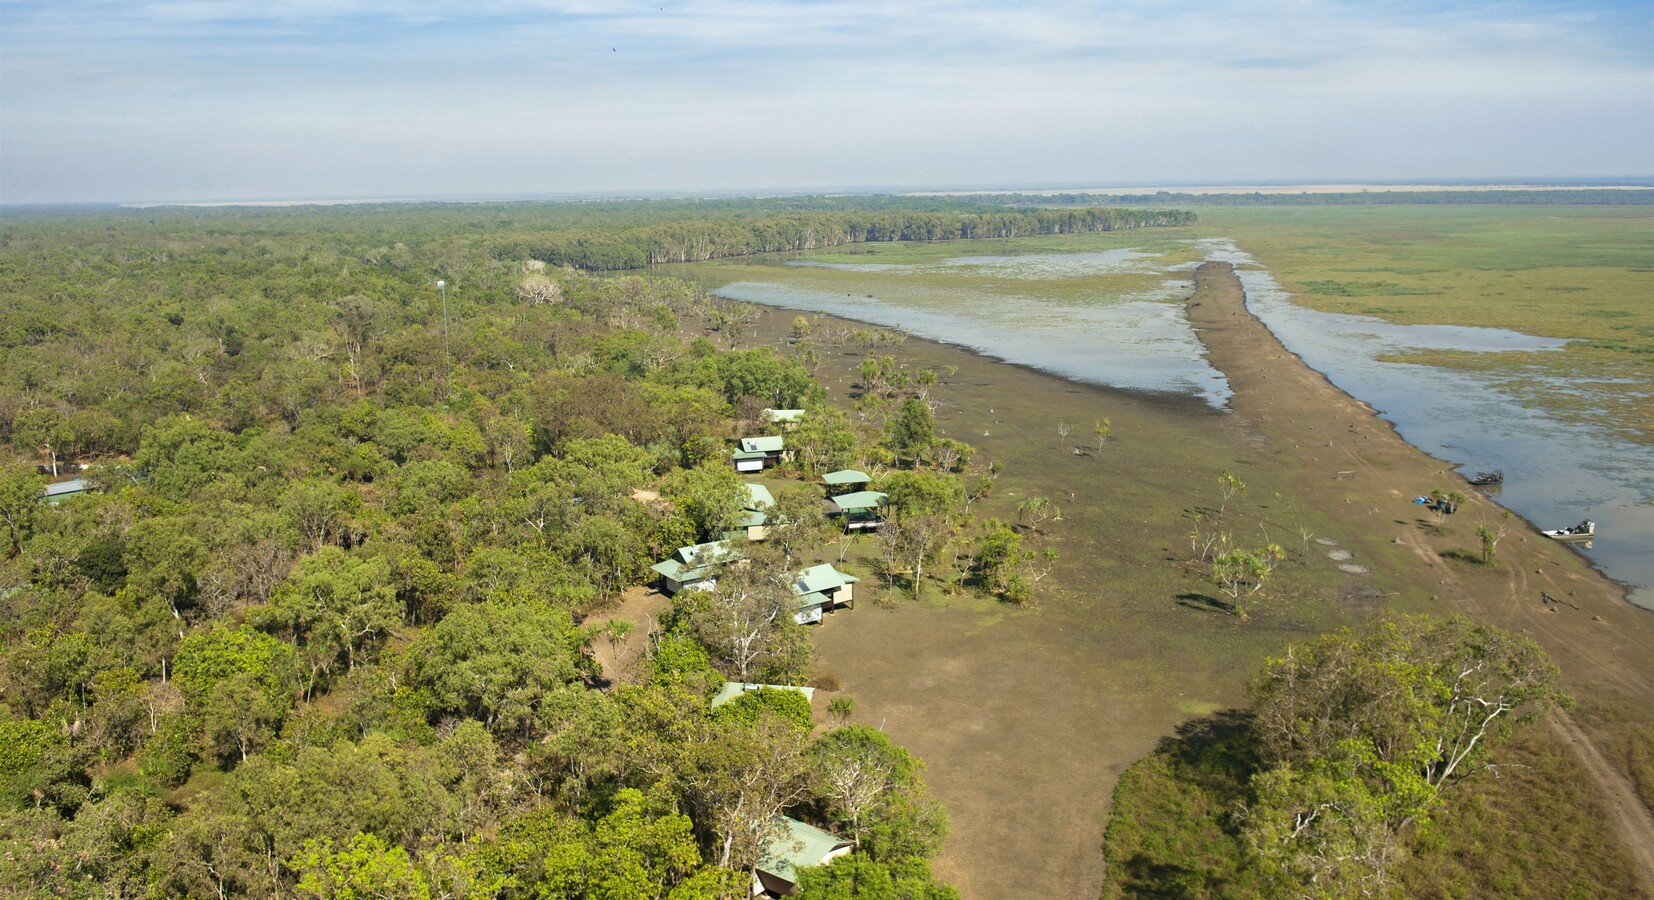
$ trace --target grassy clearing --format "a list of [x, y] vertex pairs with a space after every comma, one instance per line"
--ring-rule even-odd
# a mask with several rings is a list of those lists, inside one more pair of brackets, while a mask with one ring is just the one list
[[[1578, 762], [1546, 728], [1534, 727], [1508, 746], [1500, 774], [1484, 773], [1457, 788], [1442, 813], [1408, 833], [1408, 855], [1395, 872], [1399, 897], [1578, 897], [1634, 896], [1640, 891], [1636, 873], [1603, 824], [1606, 816]], [[1247, 797], [1246, 784], [1256, 766], [1246, 715], [1231, 711], [1186, 724], [1152, 754], [1132, 766], [1120, 779], [1105, 846], [1110, 874], [1103, 898], [1248, 897], [1263, 895], [1258, 874], [1249, 864], [1231, 815]]]
[[[1583, 564], [1547, 543], [1503, 545], [1498, 566], [1444, 561], [1441, 551], [1474, 546], [1473, 535], [1422, 533], [1412, 495], [1443, 477], [1440, 465], [1406, 446], [1349, 399], [1330, 407], [1310, 394], [1263, 348], [1241, 345], [1235, 357], [1256, 369], [1243, 416], [1215, 412], [1198, 401], [1134, 395], [1078, 385], [929, 342], [910, 340], [892, 350], [902, 365], [949, 373], [935, 392], [939, 433], [970, 443], [1007, 467], [993, 496], [973, 511], [1014, 521], [1016, 506], [1029, 496], [1050, 496], [1063, 512], [1033, 544], [1060, 553], [1033, 609], [1017, 609], [927, 582], [917, 603], [903, 592], [833, 617], [815, 633], [819, 664], [855, 698], [855, 720], [881, 727], [928, 762], [927, 781], [952, 812], [953, 833], [936, 870], [968, 896], [1068, 895], [1101, 889], [1103, 820], [1120, 774], [1185, 722], [1244, 702], [1244, 685], [1263, 659], [1297, 640], [1358, 621], [1381, 608], [1434, 612], [1476, 596], [1501, 605], [1512, 629], [1573, 628], [1558, 662], [1589, 680], [1620, 664], [1590, 635], [1620, 625], [1619, 613], [1586, 598]], [[1222, 527], [1246, 548], [1276, 542], [1289, 552], [1265, 592], [1239, 620], [1188, 544], [1198, 515], [1210, 524], [1219, 505], [1218, 477], [1227, 469], [1249, 486], [1227, 504]], [[841, 277], [846, 290], [886, 291], [909, 274], [722, 264], [703, 268], [711, 281]], [[823, 347], [822, 379], [836, 399], [847, 404], [862, 347]], [[1079, 435], [1107, 416], [1114, 434], [1100, 453], [1058, 435], [1058, 422], [1073, 422]], [[781, 349], [794, 312], [770, 311], [756, 336]], [[1539, 587], [1574, 598], [1585, 608], [1551, 614], [1538, 608]], [[1001, 251], [951, 243], [898, 251], [951, 256]], [[1196, 800], [1185, 817], [1215, 823], [1222, 810]], [[1192, 845], [1223, 855], [1219, 822]], [[1185, 840], [1176, 829], [1142, 842]], [[1518, 793], [1506, 808], [1520, 811], [1530, 799]], [[1597, 822], [1598, 838], [1612, 842], [1612, 830]], [[1177, 799], [1144, 795], [1156, 805]]]
[[[1376, 315], [1395, 322], [1498, 326], [1575, 341], [1563, 352], [1522, 354], [1408, 354], [1397, 361], [1509, 373], [1511, 389], [1525, 401], [1570, 418], [1604, 425], [1639, 441], [1654, 441], [1654, 307], [1644, 301], [1654, 292], [1654, 220], [1644, 208], [1588, 207], [1386, 206], [1202, 210], [1197, 232], [1231, 237], [1266, 266], [1298, 302], [1326, 311]], [[1560, 375], [1583, 377], [1590, 385], [1578, 392], [1558, 392], [1552, 379]]]

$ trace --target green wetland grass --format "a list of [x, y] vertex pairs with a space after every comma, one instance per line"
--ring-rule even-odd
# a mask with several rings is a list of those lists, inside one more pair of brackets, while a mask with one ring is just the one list
[[[1394, 360], [1501, 374], [1518, 397], [1561, 417], [1598, 424], [1639, 442], [1654, 442], [1654, 303], [1654, 219], [1646, 207], [1379, 206], [1202, 210], [1197, 232], [1233, 238], [1264, 265], [1299, 303], [1326, 311], [1377, 316], [1398, 323], [1496, 326], [1572, 341], [1562, 353], [1410, 353]], [[1573, 390], [1555, 390], [1556, 379], [1566, 376], [1579, 380]]]

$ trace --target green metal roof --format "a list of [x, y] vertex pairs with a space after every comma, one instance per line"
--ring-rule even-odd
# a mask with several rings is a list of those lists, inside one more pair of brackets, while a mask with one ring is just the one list
[[678, 548], [673, 557], [650, 566], [652, 570], [674, 581], [685, 583], [698, 580], [711, 573], [716, 567], [742, 558], [741, 552], [729, 541], [717, 541]]
[[821, 592], [838, 588], [848, 584], [858, 583], [860, 579], [838, 571], [830, 564], [822, 564], [803, 570], [795, 583], [795, 591], [804, 594]]
[[671, 580], [682, 583], [685, 579], [685, 574], [697, 571], [686, 567], [678, 560], [673, 558], [651, 565], [651, 569]]
[[787, 423], [796, 422], [803, 418], [806, 411], [802, 409], [764, 409], [762, 414], [767, 421], [774, 423]]
[[840, 470], [825, 474], [823, 478], [824, 482], [830, 485], [863, 484], [870, 482], [871, 478], [865, 473], [855, 470]]
[[732, 457], [738, 461], [744, 461], [758, 459], [763, 459], [768, 455], [762, 451], [749, 451], [737, 449], [732, 452]]
[[843, 511], [875, 509], [883, 505], [888, 497], [887, 493], [872, 491], [861, 491], [840, 495], [830, 499]]
[[820, 864], [833, 851], [846, 847], [853, 846], [853, 842], [841, 839], [828, 832], [792, 818], [782, 816], [776, 818], [781, 826], [767, 841], [761, 852], [757, 869], [796, 884], [799, 869]]
[[762, 436], [740, 438], [740, 448], [744, 451], [751, 452], [780, 453], [784, 448], [784, 439], [780, 436]]
[[772, 494], [763, 484], [747, 483], [746, 488], [748, 498], [744, 508], [750, 510], [759, 510], [766, 506], [773, 506], [775, 502]]

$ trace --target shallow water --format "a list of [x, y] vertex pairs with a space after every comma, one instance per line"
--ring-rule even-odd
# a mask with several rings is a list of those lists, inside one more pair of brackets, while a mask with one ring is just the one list
[[[1395, 324], [1371, 317], [1320, 312], [1294, 304], [1266, 270], [1228, 240], [1194, 242], [1205, 258], [1234, 263], [1253, 312], [1295, 353], [1346, 392], [1376, 408], [1409, 442], [1469, 473], [1500, 468], [1506, 475], [1499, 502], [1543, 528], [1565, 527], [1586, 518], [1596, 521], [1598, 536], [1589, 549], [1575, 545], [1611, 577], [1633, 585], [1632, 601], [1654, 610], [1654, 451], [1588, 425], [1558, 421], [1519, 402], [1500, 386], [1500, 375], [1379, 360], [1406, 350], [1537, 351], [1560, 348], [1567, 342], [1495, 328]], [[789, 263], [867, 273], [857, 293], [759, 281], [730, 283], [714, 291], [729, 298], [826, 313], [895, 328], [1080, 381], [1142, 391], [1192, 394], [1221, 409], [1232, 394], [1225, 378], [1208, 363], [1179, 303], [1192, 288], [1192, 264], [1169, 265], [1152, 254], [1114, 250], [1082, 253], [960, 257], [918, 265]], [[1164, 275], [1163, 287], [1148, 293], [1088, 294], [1078, 299], [1037, 296], [1040, 282], [1142, 273]], [[1030, 283], [1026, 295], [1004, 296], [927, 288], [910, 276], [929, 273], [966, 274]], [[1581, 391], [1581, 386], [1559, 383], [1555, 391]], [[1446, 485], [1420, 484], [1420, 494]]]
[[[1365, 317], [1319, 312], [1294, 304], [1266, 270], [1229, 242], [1212, 243], [1209, 258], [1235, 263], [1250, 308], [1290, 350], [1347, 393], [1373, 406], [1410, 443], [1470, 475], [1499, 468], [1506, 478], [1496, 500], [1542, 528], [1560, 528], [1589, 518], [1597, 523], [1597, 536], [1589, 548], [1573, 545], [1613, 578], [1633, 585], [1632, 602], [1654, 610], [1654, 448], [1635, 444], [1591, 425], [1559, 421], [1525, 406], [1500, 387], [1497, 375], [1378, 360], [1384, 354], [1406, 349], [1537, 350], [1558, 348], [1567, 342], [1497, 329], [1438, 326], [1400, 326]], [[1440, 485], [1420, 484], [1420, 494]], [[1556, 390], [1574, 389], [1563, 383]]]
[[852, 294], [765, 282], [737, 282], [718, 288], [714, 293], [727, 298], [825, 313], [903, 330], [920, 337], [960, 346], [1010, 362], [1040, 369], [1069, 379], [1135, 390], [1197, 395], [1221, 409], [1231, 394], [1226, 379], [1205, 360], [1204, 350], [1188, 323], [1181, 304], [1146, 299], [1102, 298], [1095, 305], [1074, 305], [1031, 297], [976, 298], [949, 302], [944, 299], [912, 296], [910, 292]]

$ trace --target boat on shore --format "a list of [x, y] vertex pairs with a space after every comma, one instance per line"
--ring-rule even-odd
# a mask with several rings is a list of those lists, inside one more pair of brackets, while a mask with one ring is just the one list
[[1546, 530], [1542, 532], [1545, 536], [1564, 542], [1588, 542], [1594, 537], [1595, 523], [1589, 520], [1584, 520], [1577, 525], [1560, 529]]
[[1504, 477], [1502, 470], [1496, 469], [1490, 472], [1478, 472], [1476, 476], [1468, 479], [1469, 483], [1474, 486], [1488, 486], [1503, 485]]

